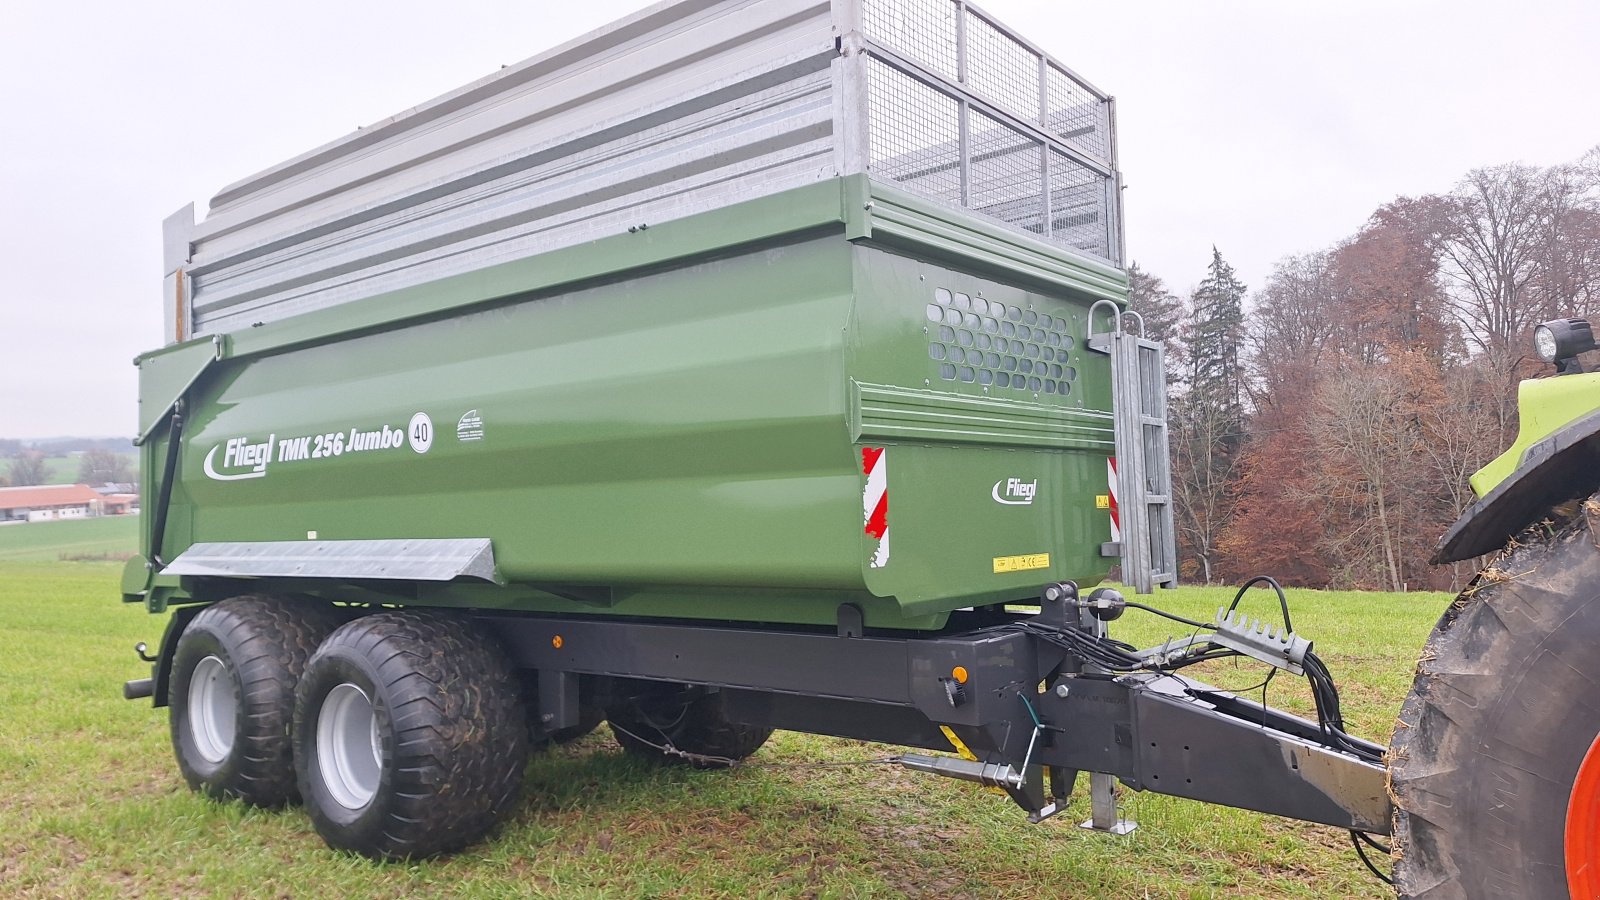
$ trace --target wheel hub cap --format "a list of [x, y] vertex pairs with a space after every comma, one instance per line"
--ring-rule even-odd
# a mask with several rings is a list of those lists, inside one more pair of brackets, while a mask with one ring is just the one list
[[233, 747], [236, 735], [237, 701], [228, 669], [218, 656], [207, 656], [198, 663], [192, 673], [188, 695], [188, 724], [196, 752], [209, 763], [218, 764], [227, 758]]
[[319, 713], [316, 736], [318, 769], [322, 780], [334, 800], [348, 809], [357, 810], [366, 806], [376, 794], [381, 776], [381, 745], [376, 718], [371, 700], [362, 689], [346, 682], [330, 691]]

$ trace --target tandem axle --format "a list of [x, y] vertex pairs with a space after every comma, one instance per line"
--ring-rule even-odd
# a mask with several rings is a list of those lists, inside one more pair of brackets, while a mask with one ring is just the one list
[[[1229, 615], [1210, 633], [1138, 654], [1105, 637], [1104, 620], [1119, 615], [1126, 601], [1103, 588], [1082, 599], [1074, 585], [1062, 582], [1045, 590], [1039, 613], [1012, 612], [993, 607], [957, 613], [945, 631], [929, 636], [865, 634], [854, 606], [843, 606], [836, 630], [798, 630], [483, 612], [471, 614], [525, 676], [523, 702], [536, 739], [594, 724], [595, 708], [610, 708], [642, 686], [676, 685], [716, 704], [725, 720], [753, 728], [810, 732], [964, 755], [967, 759], [909, 753], [898, 758], [905, 767], [999, 787], [1037, 823], [1065, 809], [1079, 772], [1090, 772], [1098, 827], [1118, 829], [1110, 801], [1115, 779], [1128, 787], [1264, 812], [1372, 834], [1388, 834], [1391, 813], [1380, 746], [1344, 735], [1337, 721], [1313, 722], [1286, 714], [1178, 674], [1185, 662], [1242, 654], [1293, 671], [1315, 660], [1304, 640], [1276, 634]], [[155, 667], [154, 682], [129, 682], [124, 694], [166, 701], [175, 645], [194, 609], [178, 609]], [[734, 761], [677, 748], [664, 732], [632, 735], [642, 743], [702, 765]]]

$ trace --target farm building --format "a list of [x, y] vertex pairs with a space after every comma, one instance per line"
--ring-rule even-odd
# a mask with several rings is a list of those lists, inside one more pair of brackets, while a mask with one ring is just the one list
[[100, 515], [103, 510], [101, 495], [92, 488], [82, 484], [12, 487], [0, 488], [0, 521], [36, 521], [78, 518]]

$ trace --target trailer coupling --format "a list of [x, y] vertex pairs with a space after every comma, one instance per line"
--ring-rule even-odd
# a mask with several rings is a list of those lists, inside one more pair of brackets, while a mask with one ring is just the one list
[[[1389, 834], [1391, 816], [1382, 746], [1345, 734], [1332, 678], [1305, 640], [1286, 627], [1276, 631], [1226, 608], [1208, 625], [1180, 618], [1185, 625], [1208, 630], [1187, 639], [1140, 651], [1106, 637], [1105, 625], [1129, 606], [1166, 613], [1126, 601], [1114, 591], [1100, 590], [1080, 600], [1075, 587], [1064, 583], [1045, 590], [1040, 615], [985, 631], [1026, 635], [1035, 643], [1013, 658], [1033, 657], [1040, 677], [1031, 679], [1019, 672], [1003, 683], [976, 684], [970, 676], [960, 696], [983, 700], [988, 708], [975, 722], [947, 724], [952, 746], [967, 759], [907, 754], [900, 759], [905, 767], [1001, 788], [1037, 822], [1064, 809], [1080, 771], [1089, 772], [1095, 816], [1085, 826], [1122, 833], [1133, 827], [1115, 817], [1114, 785], [1249, 809], [1371, 834]], [[1304, 720], [1176, 672], [1186, 665], [1229, 656], [1244, 656], [1310, 679], [1318, 707], [1318, 721]], [[967, 701], [951, 699], [953, 712]]]
[[[1115, 780], [1127, 787], [1264, 812], [1371, 834], [1389, 834], [1391, 810], [1379, 745], [1348, 737], [1363, 752], [1332, 744], [1316, 724], [1176, 674], [1100, 675], [1062, 675], [1042, 694], [1013, 693], [1025, 711], [1020, 723], [955, 728], [962, 746], [983, 757], [973, 760], [907, 753], [900, 760], [907, 768], [1001, 788], [1037, 823], [1065, 809], [1080, 771], [1091, 772], [1091, 795], [1108, 792]], [[1101, 803], [1089, 825], [1100, 830], [1131, 831], [1130, 825], [1108, 814]], [[1037, 725], [1025, 727], [1036, 714]]]

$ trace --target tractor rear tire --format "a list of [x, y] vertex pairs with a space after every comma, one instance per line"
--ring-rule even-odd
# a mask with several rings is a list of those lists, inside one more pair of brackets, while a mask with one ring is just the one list
[[367, 615], [345, 624], [328, 636], [307, 665], [298, 690], [293, 727], [294, 760], [300, 790], [315, 829], [331, 847], [382, 860], [422, 858], [458, 850], [479, 840], [516, 806], [527, 760], [527, 731], [518, 676], [492, 634], [470, 620], [432, 611], [397, 611]]
[[[1398, 893], [1406, 898], [1560, 898], [1570, 894], [1591, 900], [1600, 888], [1600, 847], [1594, 846], [1595, 822], [1600, 819], [1600, 532], [1600, 496], [1566, 505], [1516, 538], [1448, 608], [1425, 645], [1409, 697], [1402, 708], [1390, 752], [1391, 786], [1396, 806], [1393, 850]], [[1574, 791], [1582, 769], [1591, 787]]]
[[629, 754], [659, 762], [684, 763], [703, 769], [726, 768], [748, 758], [766, 742], [773, 730], [731, 722], [725, 716], [720, 696], [702, 688], [664, 683], [646, 683], [606, 710], [606, 718], [619, 745]]
[[296, 685], [310, 655], [340, 620], [331, 608], [283, 597], [247, 595], [223, 600], [204, 609], [184, 629], [175, 648], [168, 695], [171, 739], [181, 773], [192, 789], [217, 799], [238, 799], [255, 806], [278, 807], [298, 799], [289, 736]]

